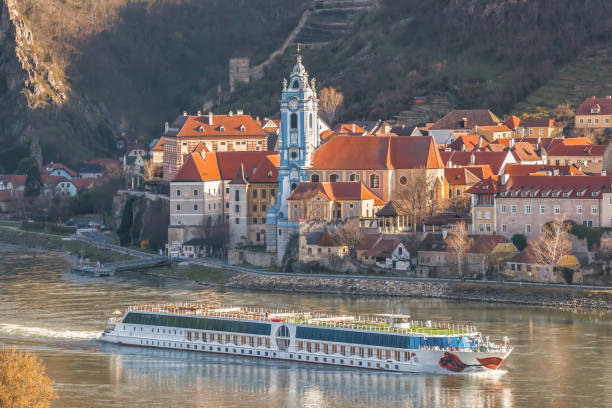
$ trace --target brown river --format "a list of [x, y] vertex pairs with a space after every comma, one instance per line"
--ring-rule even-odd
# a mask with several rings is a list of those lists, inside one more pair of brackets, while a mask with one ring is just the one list
[[[111, 278], [90, 278], [70, 273], [68, 264], [62, 255], [0, 244], [0, 347], [12, 346], [37, 353], [45, 363], [59, 396], [52, 407], [378, 407], [612, 407], [612, 313], [608, 311], [566, 311], [510, 305], [445, 301], [422, 299], [228, 291], [198, 287], [188, 282], [153, 278], [134, 272]], [[484, 335], [499, 343], [503, 336], [510, 337], [515, 350], [496, 375], [459, 376], [403, 375], [321, 366], [184, 352], [132, 348], [99, 343], [96, 338], [114, 312], [133, 304], [191, 300], [271, 307], [279, 306], [340, 313], [404, 313], [421, 320], [473, 322]]]

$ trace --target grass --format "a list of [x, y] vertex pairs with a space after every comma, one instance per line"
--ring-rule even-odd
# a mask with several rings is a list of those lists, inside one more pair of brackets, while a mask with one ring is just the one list
[[227, 282], [238, 273], [227, 270], [214, 268], [191, 264], [187, 266], [181, 266], [174, 264], [169, 268], [160, 268], [159, 270], [161, 274], [190, 279], [199, 282], [205, 282], [219, 284], [227, 283]]
[[585, 99], [591, 96], [597, 96], [602, 97], [612, 94], [612, 83], [609, 79], [612, 75], [612, 48], [606, 47], [597, 47], [586, 51], [574, 61], [560, 68], [556, 74], [546, 83], [535, 91], [524, 100], [516, 105], [513, 109], [515, 113], [527, 112], [534, 113], [542, 109], [551, 113], [557, 105], [567, 102], [571, 103], [573, 108], [577, 108]]
[[84, 249], [84, 256], [91, 261], [105, 263], [122, 261], [134, 259], [132, 256], [109, 250], [102, 249], [82, 242], [77, 240], [67, 240], [62, 242], [64, 249], [74, 255], [79, 256], [81, 249]]

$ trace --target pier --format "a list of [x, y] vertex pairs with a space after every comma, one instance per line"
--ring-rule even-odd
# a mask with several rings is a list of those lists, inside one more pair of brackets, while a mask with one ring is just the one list
[[113, 276], [118, 272], [150, 268], [155, 267], [169, 265], [170, 263], [169, 258], [162, 256], [156, 256], [154, 257], [123, 261], [93, 265], [73, 266], [70, 272], [89, 274], [95, 277]]

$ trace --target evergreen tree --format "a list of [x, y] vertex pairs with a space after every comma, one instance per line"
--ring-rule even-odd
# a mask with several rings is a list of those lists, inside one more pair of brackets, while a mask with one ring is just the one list
[[40, 194], [43, 187], [43, 182], [38, 168], [36, 165], [32, 165], [28, 171], [26, 176], [25, 189], [25, 197], [38, 197]]

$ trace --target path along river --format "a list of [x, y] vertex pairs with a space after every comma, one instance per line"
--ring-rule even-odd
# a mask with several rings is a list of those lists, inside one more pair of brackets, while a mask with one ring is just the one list
[[[198, 287], [187, 282], [153, 278], [135, 273], [113, 278], [89, 278], [69, 273], [67, 261], [58, 254], [2, 245], [0, 249], [0, 347], [13, 346], [39, 354], [47, 366], [59, 396], [53, 407], [372, 407], [597, 407], [612, 406], [612, 313], [604, 311], [572, 312], [542, 308], [476, 303], [460, 303], [427, 299], [354, 297], [331, 295], [296, 294], [234, 291], [226, 292]], [[498, 375], [465, 376], [400, 375], [294, 363], [266, 361], [174, 351], [145, 350], [98, 343], [95, 339], [115, 310], [123, 310], [130, 304], [187, 300], [270, 307], [279, 306], [344, 313], [395, 312], [411, 314], [414, 319], [471, 322], [497, 342], [506, 334], [516, 349]]]

